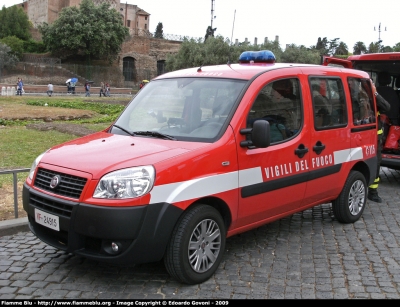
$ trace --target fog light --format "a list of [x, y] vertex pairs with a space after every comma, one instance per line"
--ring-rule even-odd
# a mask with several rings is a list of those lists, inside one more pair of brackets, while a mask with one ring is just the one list
[[115, 256], [120, 254], [126, 251], [129, 246], [131, 245], [132, 241], [133, 240], [119, 240], [115, 238], [111, 240], [102, 240], [101, 245], [101, 251], [109, 255]]
[[119, 248], [117, 244], [113, 242], [111, 243], [111, 247], [113, 251], [114, 252], [118, 252]]

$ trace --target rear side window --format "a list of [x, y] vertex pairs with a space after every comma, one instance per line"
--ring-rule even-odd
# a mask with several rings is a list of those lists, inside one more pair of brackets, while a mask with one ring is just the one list
[[253, 123], [257, 120], [264, 120], [268, 121], [270, 125], [271, 143], [277, 143], [289, 139], [296, 134], [297, 134], [301, 126], [303, 120], [302, 115], [302, 104], [299, 85], [299, 80], [295, 78], [289, 79], [281, 79], [268, 84], [260, 91], [252, 106], [247, 118], [247, 127], [252, 129]]
[[348, 85], [351, 97], [352, 111], [353, 121], [354, 125], [363, 125], [375, 122], [374, 110], [372, 94], [370, 84], [368, 79], [348, 78]]
[[346, 126], [348, 121], [343, 84], [341, 78], [310, 77], [309, 82], [313, 101], [314, 125], [316, 130], [328, 129]]

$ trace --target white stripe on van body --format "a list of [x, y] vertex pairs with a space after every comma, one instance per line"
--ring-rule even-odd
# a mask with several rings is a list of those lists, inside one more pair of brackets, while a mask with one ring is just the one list
[[337, 151], [334, 152], [334, 164], [341, 164], [347, 162], [363, 159], [363, 152], [361, 147], [356, 147], [358, 148], [353, 148]]
[[[223, 174], [208, 176], [191, 180], [156, 186], [153, 187], [151, 194], [150, 204], [165, 202], [168, 203], [172, 203], [209, 196], [243, 187], [252, 185], [263, 182], [262, 171], [261, 167], [254, 167], [256, 168], [247, 169]], [[361, 146], [356, 148], [341, 150], [333, 153], [334, 157], [334, 164], [339, 164], [362, 159], [363, 155]]]

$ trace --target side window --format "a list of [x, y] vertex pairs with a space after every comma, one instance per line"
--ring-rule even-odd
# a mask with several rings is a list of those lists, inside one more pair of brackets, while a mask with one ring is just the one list
[[348, 83], [349, 89], [351, 96], [352, 112], [353, 120], [354, 125], [362, 125], [371, 123], [375, 121], [372, 93], [370, 86], [369, 80], [365, 79], [352, 78], [348, 78]]
[[312, 96], [314, 117], [314, 125], [316, 130], [320, 130], [346, 126], [348, 121], [343, 84], [341, 78], [311, 77], [309, 79]]
[[271, 143], [274, 143], [286, 140], [297, 134], [301, 126], [303, 120], [302, 115], [302, 104], [298, 79], [293, 78], [291, 79], [283, 79], [267, 84], [259, 93], [253, 104], [247, 119], [247, 127], [252, 129], [253, 123], [257, 120], [264, 120], [268, 121], [270, 125]]

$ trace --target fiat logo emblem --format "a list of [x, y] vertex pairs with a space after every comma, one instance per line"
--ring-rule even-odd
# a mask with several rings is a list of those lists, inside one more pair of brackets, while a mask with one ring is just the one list
[[61, 181], [61, 177], [59, 175], [55, 175], [52, 179], [50, 183], [50, 188], [54, 189], [58, 186]]

